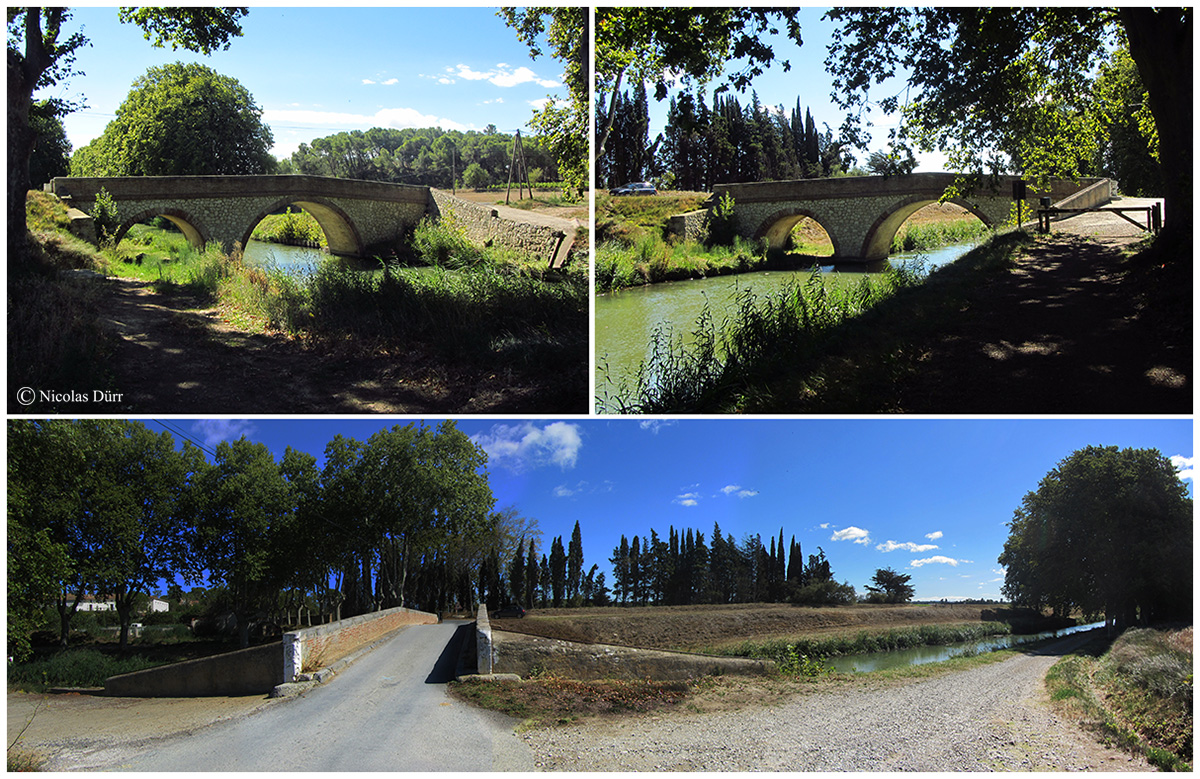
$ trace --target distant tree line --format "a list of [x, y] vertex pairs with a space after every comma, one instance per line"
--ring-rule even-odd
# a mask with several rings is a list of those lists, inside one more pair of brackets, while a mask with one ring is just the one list
[[[403, 129], [378, 128], [342, 132], [303, 144], [287, 159], [281, 162], [280, 172], [431, 186], [449, 189], [452, 185], [480, 189], [509, 181], [515, 135], [499, 133], [492, 124], [482, 132], [445, 131], [439, 128]], [[538, 138], [522, 137], [526, 169], [534, 181], [557, 181], [559, 174], [554, 155]], [[514, 185], [521, 176], [514, 172]]]
[[612, 598], [615, 603], [632, 606], [746, 603], [753, 602], [786, 602], [810, 604], [855, 603], [856, 597], [853, 586], [835, 581], [831, 567], [822, 548], [805, 560], [800, 546], [793, 537], [785, 547], [783, 530], [765, 546], [760, 535], [746, 535], [739, 544], [731, 535], [722, 535], [719, 524], [714, 523], [711, 544], [706, 543], [704, 534], [691, 528], [680, 530], [671, 527], [664, 539], [652, 528], [648, 537], [621, 538], [610, 559], [614, 580]]
[[760, 103], [755, 92], [744, 107], [734, 95], [715, 91], [710, 108], [702, 92], [684, 92], [670, 99], [665, 130], [650, 141], [647, 93], [643, 83], [631, 90], [616, 94], [609, 104], [597, 101], [598, 127], [608, 123], [604, 111], [613, 110], [611, 133], [603, 155], [598, 160], [597, 181], [610, 187], [651, 177], [662, 182], [665, 187], [688, 191], [709, 191], [714, 184], [740, 182], [826, 177], [849, 171], [855, 160], [828, 127], [819, 131], [810, 112], [798, 102], [790, 111]]
[[535, 523], [510, 508], [497, 510], [485, 468], [486, 455], [449, 421], [432, 428], [414, 423], [378, 432], [364, 442], [338, 436], [328, 443], [321, 469], [312, 455], [289, 448], [277, 461], [263, 444], [242, 439], [218, 444], [210, 459], [190, 442], [177, 447], [170, 433], [154, 433], [139, 423], [116, 420], [13, 420], [8, 423], [8, 631], [10, 653], [22, 657], [48, 603], [57, 609], [61, 642], [67, 642], [72, 618], [85, 593], [114, 599], [120, 618], [124, 646], [136, 599], [178, 582], [205, 583], [224, 592], [221, 610], [234, 613], [244, 644], [252, 622], [299, 623], [303, 616], [335, 619], [401, 605], [432, 611], [467, 609], [497, 594], [485, 574], [490, 557], [507, 558], [519, 544], [533, 552], [540, 535]]

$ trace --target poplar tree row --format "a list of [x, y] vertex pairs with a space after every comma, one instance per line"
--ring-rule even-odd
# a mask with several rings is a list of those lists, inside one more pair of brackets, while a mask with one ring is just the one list
[[[802, 108], [799, 99], [791, 110], [761, 104], [756, 93], [752, 93], [750, 103], [743, 107], [736, 96], [715, 92], [709, 107], [702, 93], [685, 92], [670, 99], [665, 130], [651, 141], [647, 94], [641, 83], [629, 93], [619, 93], [611, 105], [614, 115], [612, 131], [603, 156], [597, 162], [597, 181], [611, 187], [652, 177], [663, 182], [664, 187], [687, 191], [710, 191], [713, 184], [828, 177], [849, 169], [855, 161], [828, 128], [819, 132], [810, 111]], [[599, 125], [604, 125], [603, 112], [609, 108], [601, 101], [597, 105]]]
[[652, 528], [649, 537], [621, 537], [610, 558], [613, 574], [613, 601], [625, 605], [683, 605], [712, 603], [783, 602], [825, 604], [854, 602], [855, 594], [852, 587], [834, 581], [831, 567], [822, 549], [805, 561], [800, 544], [793, 538], [785, 545], [783, 530], [765, 546], [760, 535], [746, 535], [739, 544], [731, 535], [723, 536], [718, 523], [714, 523], [711, 545], [706, 544], [704, 534], [693, 529], [679, 530], [671, 527], [665, 540]]
[[595, 605], [607, 605], [609, 601], [605, 575], [596, 564], [585, 572], [580, 525], [576, 522], [568, 545], [564, 548], [562, 536], [552, 539], [549, 554], [543, 553], [539, 561], [536, 548], [531, 540], [527, 550], [523, 538], [505, 571], [500, 570], [498, 557], [494, 557], [488, 569], [489, 580], [486, 602], [490, 610], [514, 603], [526, 608]]

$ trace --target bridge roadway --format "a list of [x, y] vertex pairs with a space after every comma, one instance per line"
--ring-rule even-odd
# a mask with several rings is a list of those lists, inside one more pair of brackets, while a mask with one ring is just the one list
[[121, 771], [340, 771], [533, 771], [533, 759], [529, 748], [513, 733], [517, 720], [454, 700], [448, 696], [445, 683], [454, 677], [460, 643], [472, 623], [448, 621], [441, 624], [408, 627], [347, 667], [332, 680], [296, 698], [283, 700], [258, 712], [213, 725], [189, 735], [142, 744], [140, 753], [97, 767]]

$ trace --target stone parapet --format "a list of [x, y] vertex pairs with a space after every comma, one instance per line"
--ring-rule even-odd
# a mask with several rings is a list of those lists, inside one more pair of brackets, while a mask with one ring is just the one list
[[506, 218], [499, 207], [467, 201], [441, 190], [431, 189], [429, 213], [462, 229], [470, 240], [485, 246], [500, 245], [540, 259], [552, 267], [558, 267], [565, 263], [565, 256], [574, 237], [560, 226], [530, 220]]
[[285, 634], [283, 638], [283, 682], [293, 682], [298, 674], [312, 671], [325, 667], [394, 631], [410, 625], [436, 624], [439, 617], [435, 614], [398, 607], [340, 620], [329, 624], [307, 628]]

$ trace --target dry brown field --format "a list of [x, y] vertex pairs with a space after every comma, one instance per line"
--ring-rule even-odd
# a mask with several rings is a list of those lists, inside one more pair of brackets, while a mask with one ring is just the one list
[[954, 604], [910, 604], [890, 605], [862, 604], [834, 607], [808, 607], [785, 604], [749, 604], [711, 605], [639, 607], [594, 607], [574, 609], [533, 609], [522, 619], [492, 619], [493, 626], [502, 630], [570, 641], [685, 651], [696, 651], [734, 645], [746, 641], [763, 641], [837, 635], [923, 625], [1002, 620], [1012, 612], [999, 606]]

